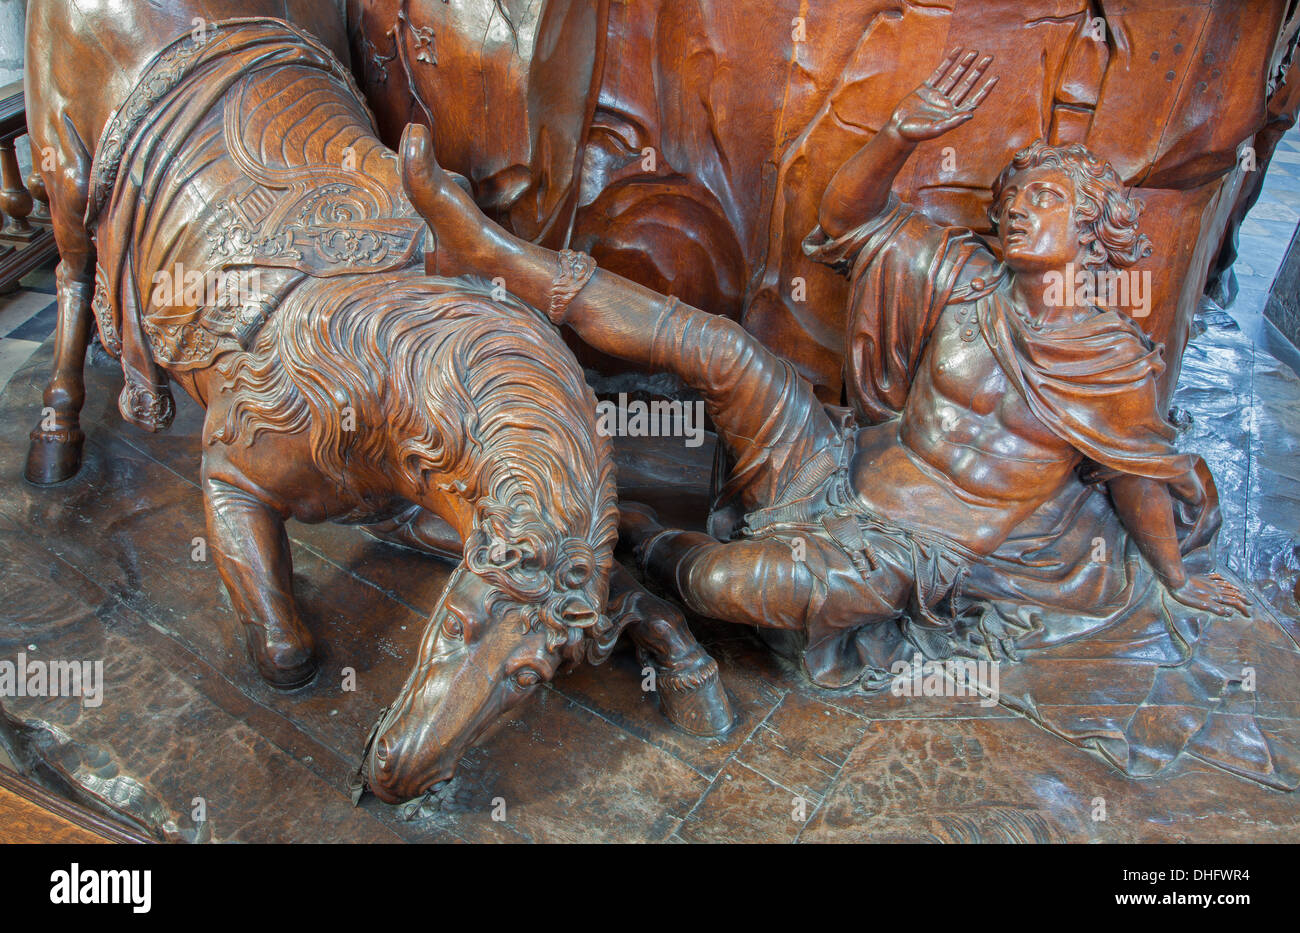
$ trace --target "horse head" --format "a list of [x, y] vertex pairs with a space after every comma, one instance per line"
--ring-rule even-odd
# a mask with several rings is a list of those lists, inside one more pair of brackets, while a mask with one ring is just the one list
[[388, 803], [408, 799], [451, 777], [462, 754], [490, 724], [553, 678], [561, 666], [605, 659], [617, 639], [621, 626], [604, 615], [612, 553], [610, 543], [567, 535], [523, 500], [504, 505], [491, 502], [482, 508], [477, 526], [466, 542], [463, 564], [455, 570], [423, 634], [417, 663], [395, 703], [381, 716], [368, 754], [367, 773], [369, 789]]

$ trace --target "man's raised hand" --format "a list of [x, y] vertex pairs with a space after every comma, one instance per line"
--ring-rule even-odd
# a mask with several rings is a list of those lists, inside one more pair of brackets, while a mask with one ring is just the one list
[[961, 125], [972, 117], [975, 110], [997, 83], [998, 77], [992, 77], [976, 88], [992, 60], [992, 55], [981, 58], [976, 50], [953, 49], [931, 76], [896, 107], [890, 119], [890, 125], [906, 141], [919, 142], [935, 138]]

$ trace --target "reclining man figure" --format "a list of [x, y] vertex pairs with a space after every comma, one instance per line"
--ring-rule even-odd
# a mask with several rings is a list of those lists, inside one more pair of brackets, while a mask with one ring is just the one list
[[1051, 147], [1038, 142], [1019, 152], [994, 185], [990, 214], [1002, 243], [1002, 262], [973, 232], [938, 226], [891, 196], [892, 181], [916, 145], [968, 121], [997, 79], [978, 85], [991, 59], [957, 51], [896, 108], [886, 126], [837, 172], [821, 202], [818, 227], [805, 241], [806, 252], [853, 275], [846, 350], [846, 380], [858, 419], [833, 418], [794, 369], [729, 320], [691, 308], [600, 270], [584, 254], [543, 250], [484, 223], [463, 191], [435, 164], [423, 128], [410, 128], [403, 149], [408, 192], [437, 233], [439, 271], [504, 275], [509, 289], [571, 327], [592, 346], [654, 371], [669, 370], [701, 393], [734, 465], [723, 493], [748, 512], [741, 536], [725, 543], [703, 533], [664, 529], [647, 513], [625, 508], [622, 531], [635, 542], [645, 570], [699, 615], [793, 632], [808, 676], [824, 687], [846, 686], [880, 661], [875, 624], [897, 620], [913, 645], [939, 651], [955, 620], [939, 616], [967, 568], [991, 553], [1034, 511], [1060, 493], [1075, 471], [1088, 482], [1105, 482], [1118, 517], [1173, 599], [1198, 610], [1223, 615], [1248, 608], [1244, 595], [1217, 574], [1190, 576], [1183, 567], [1173, 503], [1205, 507], [1208, 497], [1193, 458], [1174, 449], [1174, 430], [1160, 410], [1161, 352], [1126, 315], [1051, 300], [1043, 276], [1072, 267], [1100, 272], [1130, 266], [1150, 251], [1136, 224], [1140, 205], [1126, 194], [1116, 173], [1080, 146]]

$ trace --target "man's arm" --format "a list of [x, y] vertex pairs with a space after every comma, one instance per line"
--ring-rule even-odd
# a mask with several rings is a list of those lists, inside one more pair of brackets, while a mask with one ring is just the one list
[[993, 58], [988, 55], [973, 65], [979, 53], [957, 49], [952, 52], [926, 82], [901, 102], [883, 128], [836, 172], [825, 192], [819, 208], [819, 224], [828, 238], [835, 239], [875, 217], [887, 207], [890, 191], [897, 173], [920, 142], [938, 137], [970, 119], [975, 109], [998, 81], [995, 76], [971, 93]]
[[1110, 480], [1108, 484], [1111, 499], [1122, 524], [1134, 539], [1140, 551], [1174, 598], [1190, 607], [1220, 615], [1227, 615], [1235, 611], [1247, 615], [1249, 603], [1240, 591], [1217, 574], [1189, 576], [1183, 564], [1169, 490], [1165, 482], [1132, 475], [1126, 475]]

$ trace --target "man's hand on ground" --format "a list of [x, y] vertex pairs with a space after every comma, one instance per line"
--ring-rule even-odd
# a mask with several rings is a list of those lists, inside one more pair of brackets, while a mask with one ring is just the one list
[[1236, 612], [1248, 617], [1249, 601], [1241, 591], [1218, 574], [1212, 573], [1207, 575], [1189, 576], [1181, 586], [1168, 588], [1170, 595], [1184, 605], [1217, 615], [1227, 616]]

